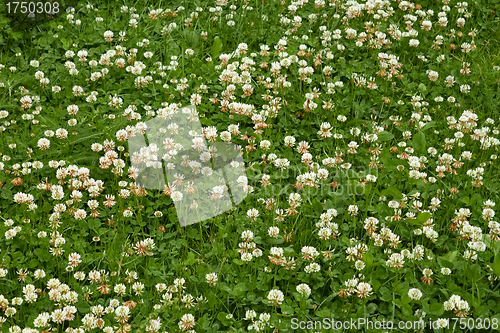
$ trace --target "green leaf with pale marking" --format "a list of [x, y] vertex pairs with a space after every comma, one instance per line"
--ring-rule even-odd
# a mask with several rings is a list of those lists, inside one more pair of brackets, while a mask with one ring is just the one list
[[423, 132], [419, 132], [415, 134], [412, 141], [413, 143], [413, 148], [418, 151], [423, 151], [426, 147], [426, 140], [425, 135]]
[[379, 142], [380, 141], [388, 141], [394, 138], [394, 135], [392, 133], [385, 131], [383, 131], [377, 134]]
[[212, 53], [212, 59], [216, 59], [216, 57], [220, 54], [222, 47], [223, 46], [222, 41], [219, 36], [215, 36], [213, 44], [211, 49]]

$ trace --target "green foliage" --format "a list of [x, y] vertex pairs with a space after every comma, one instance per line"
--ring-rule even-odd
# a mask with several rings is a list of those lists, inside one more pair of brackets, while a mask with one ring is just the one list
[[[310, 1], [303, 5], [274, 1], [228, 2], [207, 3], [176, 0], [167, 2], [80, 2], [70, 17], [66, 13], [43, 24], [16, 32], [0, 3], [0, 157], [0, 294], [8, 300], [8, 310], [0, 298], [0, 332], [34, 327], [34, 321], [42, 312], [53, 314], [67, 306], [75, 306], [74, 318], [63, 322], [47, 321], [51, 332], [71, 332], [95, 315], [87, 332], [114, 331], [121, 326], [116, 313], [128, 306], [131, 332], [186, 332], [179, 326], [194, 315], [196, 332], [256, 332], [252, 325], [264, 325], [264, 332], [293, 332], [293, 317], [306, 323], [332, 318], [344, 321], [366, 318], [375, 321], [423, 321], [471, 319], [500, 319], [498, 283], [500, 276], [499, 227], [495, 220], [500, 192], [498, 170], [500, 33], [497, 1], [447, 4], [423, 1], [419, 6], [404, 8], [406, 2], [387, 2], [372, 10], [368, 1], [358, 16], [354, 4], [338, 1]], [[126, 138], [155, 116], [195, 101], [199, 94], [198, 119], [207, 132], [217, 130], [213, 140], [232, 142], [242, 147], [250, 190], [244, 201], [217, 217], [181, 228], [169, 190], [137, 189]], [[77, 300], [59, 298], [50, 289], [77, 292]], [[431, 30], [424, 30], [426, 19], [432, 22]], [[155, 319], [161, 321], [161, 329], [154, 330]], [[410, 46], [411, 38], [419, 41], [419, 46]], [[272, 290], [278, 290], [274, 306]], [[350, 38], [348, 28], [357, 30]]]

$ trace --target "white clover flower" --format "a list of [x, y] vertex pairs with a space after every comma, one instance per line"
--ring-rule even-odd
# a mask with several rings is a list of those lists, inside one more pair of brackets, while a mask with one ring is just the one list
[[288, 159], [284, 158], [279, 158], [274, 160], [274, 165], [282, 170], [289, 166], [290, 165], [290, 161]]
[[247, 310], [245, 314], [244, 320], [251, 320], [255, 318], [256, 318], [257, 315], [255, 311], [253, 310]]
[[417, 47], [420, 43], [421, 42], [417, 39], [410, 39], [409, 44], [410, 47]]
[[210, 274], [206, 274], [206, 281], [211, 285], [216, 285], [214, 284], [218, 281], [218, 277], [216, 273], [208, 273]]
[[252, 208], [247, 211], [247, 217], [253, 220], [255, 220], [259, 215], [259, 211], [257, 209], [253, 208]]
[[271, 142], [268, 140], [262, 140], [260, 143], [260, 147], [265, 150], [269, 150], [270, 146], [271, 146]]
[[318, 263], [313, 262], [304, 268], [304, 271], [307, 273], [315, 273], [320, 271], [321, 267]]
[[171, 199], [175, 202], [181, 201], [183, 197], [183, 194], [182, 193], [178, 191], [173, 191], [171, 195]]
[[286, 136], [284, 140], [285, 145], [288, 147], [293, 147], [296, 141], [296, 139], [292, 136]]
[[357, 260], [355, 263], [355, 267], [357, 270], [361, 270], [365, 267], [365, 263], [361, 260]]
[[277, 289], [272, 289], [268, 294], [267, 298], [270, 304], [275, 305], [281, 305], [284, 300], [284, 293]]
[[251, 253], [246, 252], [241, 255], [241, 260], [245, 261], [247, 262], [252, 260], [253, 256]]
[[220, 138], [225, 142], [230, 142], [231, 140], [231, 133], [228, 131], [224, 131], [220, 133]]
[[297, 285], [296, 289], [298, 293], [306, 297], [308, 297], [311, 293], [311, 289], [307, 284], [303, 283], [298, 285]]
[[442, 268], [441, 269], [441, 273], [444, 275], [450, 275], [451, 273], [451, 269], [447, 268], [448, 267], [444, 267]]

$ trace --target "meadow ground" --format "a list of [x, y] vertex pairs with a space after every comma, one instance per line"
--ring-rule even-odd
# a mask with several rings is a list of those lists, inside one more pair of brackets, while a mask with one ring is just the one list
[[[425, 1], [253, 0], [105, 2], [80, 1], [67, 11], [64, 1], [51, 1], [49, 7], [60, 16], [34, 27], [6, 1], [0, 7], [0, 332], [211, 332], [492, 332], [500, 330], [500, 226], [496, 216], [499, 200], [499, 158], [500, 2]], [[225, 147], [235, 147], [241, 162], [224, 160], [220, 171], [210, 168]]]

